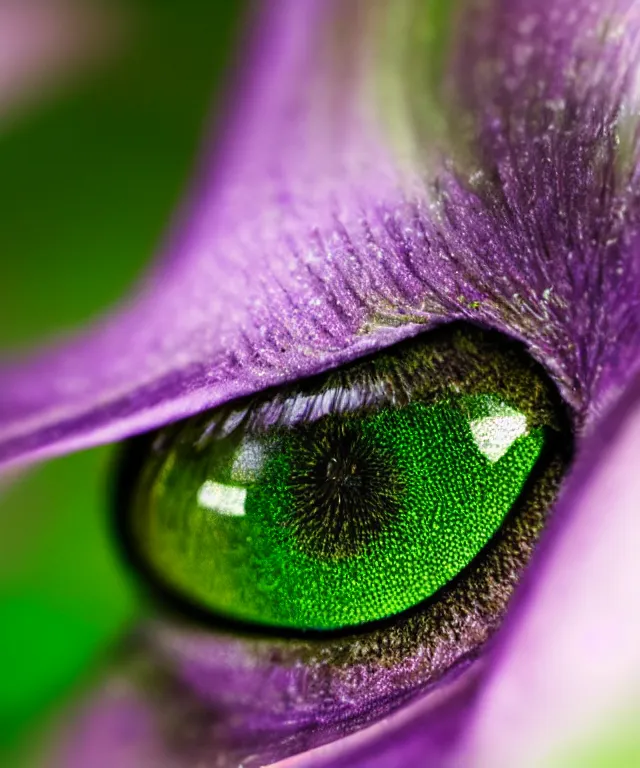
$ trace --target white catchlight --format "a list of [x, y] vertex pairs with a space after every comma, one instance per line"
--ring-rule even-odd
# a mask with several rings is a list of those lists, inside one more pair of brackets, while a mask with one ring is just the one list
[[495, 462], [502, 458], [517, 439], [527, 434], [527, 417], [503, 404], [500, 412], [485, 417], [470, 421], [469, 426], [477, 448], [489, 461]]
[[246, 489], [219, 483], [213, 481], [207, 480], [201, 486], [198, 491], [197, 496], [198, 505], [202, 508], [224, 515], [231, 516], [245, 516], [245, 509]]

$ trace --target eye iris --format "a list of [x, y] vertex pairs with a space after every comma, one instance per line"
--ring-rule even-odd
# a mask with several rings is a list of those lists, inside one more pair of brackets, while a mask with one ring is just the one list
[[[499, 527], [518, 496], [540, 452], [544, 439], [541, 429], [517, 437], [502, 456], [494, 461], [481, 452], [465, 413], [449, 402], [431, 406], [415, 403], [398, 410], [386, 409], [369, 416], [327, 417], [327, 422], [298, 430], [273, 449], [273, 459], [267, 460], [259, 480], [247, 493], [244, 518], [237, 524], [251, 528], [250, 543], [240, 557], [253, 565], [243, 573], [242, 602], [237, 601], [234, 584], [224, 611], [236, 611], [241, 604], [242, 617], [275, 625], [326, 629], [353, 625], [390, 616], [426, 599], [447, 583], [476, 556]], [[494, 443], [502, 442], [509, 427], [496, 418], [493, 425]], [[240, 560], [235, 567], [242, 571]]]
[[[392, 395], [350, 407], [329, 408], [322, 416], [308, 409], [304, 417], [269, 419], [243, 419], [235, 426], [228, 419], [204, 441], [195, 439], [203, 426], [169, 428], [167, 446], [146, 463], [134, 495], [132, 532], [142, 557], [168, 586], [217, 614], [254, 624], [293, 629], [338, 629], [393, 616], [433, 596], [474, 560], [492, 538], [519, 497], [545, 446], [549, 432], [546, 390], [525, 366], [510, 372], [510, 383], [504, 386], [501, 356], [491, 347], [488, 368], [479, 376], [475, 359], [466, 359], [465, 345], [454, 344], [447, 363], [439, 354], [420, 359], [419, 345], [393, 360], [392, 353], [356, 369], [358, 376], [338, 379], [340, 396], [384, 382]], [[326, 387], [301, 400], [318, 399]], [[411, 371], [411, 386], [399, 385]]]
[[400, 512], [399, 506], [406, 487], [401, 469], [397, 467], [392, 454], [373, 442], [366, 429], [366, 419], [326, 417], [320, 424], [314, 425], [303, 438], [291, 441], [289, 451], [291, 468], [288, 477], [283, 478], [285, 499], [284, 507], [288, 509], [286, 525], [290, 528], [302, 550], [312, 557], [342, 559], [364, 553], [377, 538], [389, 529]]

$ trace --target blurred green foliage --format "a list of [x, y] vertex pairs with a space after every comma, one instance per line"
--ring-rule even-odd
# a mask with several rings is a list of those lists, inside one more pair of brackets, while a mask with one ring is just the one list
[[[0, 347], [13, 351], [86, 322], [114, 303], [132, 284], [159, 245], [188, 178], [211, 108], [211, 97], [221, 83], [243, 11], [240, 3], [212, 3], [207, 0], [119, 0], [129, 25], [123, 48], [106, 67], [56, 98], [20, 117], [0, 132], [0, 248], [1, 258]], [[64, 458], [36, 468], [11, 482], [5, 477], [0, 488], [0, 657], [4, 674], [0, 688], [0, 754], [27, 738], [67, 692], [87, 674], [136, 613], [136, 600], [110, 541], [107, 511], [109, 448], [103, 448]]]

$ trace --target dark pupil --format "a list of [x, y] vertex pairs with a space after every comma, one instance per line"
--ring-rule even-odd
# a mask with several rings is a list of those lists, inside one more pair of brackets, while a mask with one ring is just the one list
[[314, 426], [291, 447], [291, 463], [290, 486], [293, 499], [290, 524], [302, 549], [311, 556], [333, 559], [349, 557], [361, 553], [388, 528], [398, 513], [404, 488], [391, 456], [376, 446], [363, 434], [361, 426], [328, 417]]

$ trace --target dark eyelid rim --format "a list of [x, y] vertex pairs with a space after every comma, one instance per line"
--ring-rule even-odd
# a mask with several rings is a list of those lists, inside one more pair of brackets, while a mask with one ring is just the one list
[[[110, 474], [113, 479], [109, 494], [112, 510], [110, 515], [111, 527], [115, 542], [133, 576], [143, 583], [142, 588], [163, 611], [174, 619], [196, 624], [212, 631], [251, 639], [270, 638], [284, 640], [302, 639], [315, 642], [365, 635], [377, 630], [383, 630], [426, 609], [443, 598], [449, 590], [453, 590], [473, 571], [493, 546], [508, 522], [519, 513], [523, 501], [547, 469], [552, 458], [562, 454], [568, 468], [571, 464], [574, 448], [575, 421], [548, 371], [544, 370], [546, 376], [552, 382], [561, 429], [557, 431], [545, 426], [545, 440], [542, 451], [523, 487], [500, 527], [478, 554], [450, 581], [433, 595], [403, 611], [382, 619], [332, 630], [298, 629], [256, 624], [223, 616], [201, 606], [162, 579], [138, 551], [129, 521], [129, 496], [155, 438], [157, 430], [130, 438], [116, 453], [114, 471]], [[312, 387], [313, 381], [325, 377], [325, 373], [299, 380]], [[282, 387], [267, 389], [261, 394], [268, 398], [269, 392], [280, 392]], [[239, 406], [252, 397], [236, 400]], [[358, 362], [373, 356], [359, 357]], [[506, 335], [510, 342], [515, 341]]]

